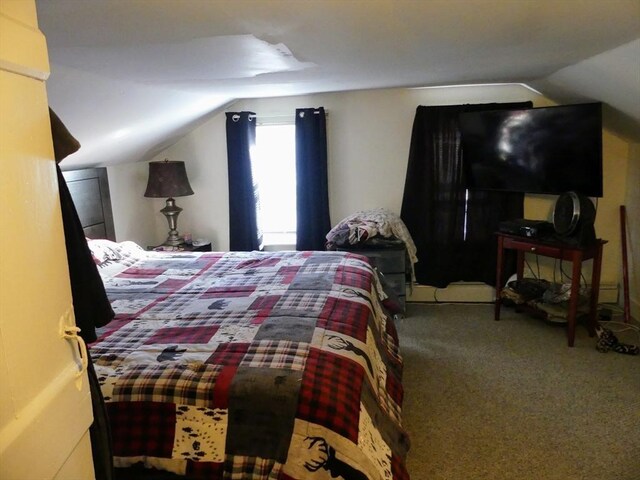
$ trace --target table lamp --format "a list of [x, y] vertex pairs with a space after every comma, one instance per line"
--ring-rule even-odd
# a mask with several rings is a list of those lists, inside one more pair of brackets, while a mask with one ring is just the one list
[[177, 228], [177, 219], [179, 214], [183, 209], [177, 206], [173, 197], [187, 196], [194, 194], [187, 177], [185, 165], [184, 161], [170, 161], [166, 159], [163, 161], [149, 162], [149, 171], [148, 182], [144, 196], [146, 197], [159, 198], [167, 198], [166, 205], [161, 211], [166, 217], [169, 227], [169, 234], [163, 245], [176, 246], [185, 242], [179, 235]]

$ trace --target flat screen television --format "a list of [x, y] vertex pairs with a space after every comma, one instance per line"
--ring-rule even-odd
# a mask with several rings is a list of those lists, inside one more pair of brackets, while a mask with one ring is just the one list
[[484, 111], [463, 113], [459, 116], [464, 170], [468, 189], [497, 190], [541, 194], [560, 194], [570, 191], [593, 197], [603, 197], [602, 166], [602, 109], [600, 103], [579, 104], [517, 110]]

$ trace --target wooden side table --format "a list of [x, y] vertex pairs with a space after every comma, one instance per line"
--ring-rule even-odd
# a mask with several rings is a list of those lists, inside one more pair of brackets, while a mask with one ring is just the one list
[[497, 236], [497, 265], [496, 284], [495, 317], [496, 321], [500, 319], [501, 295], [503, 282], [504, 252], [507, 249], [517, 250], [517, 277], [519, 281], [523, 278], [524, 266], [524, 257], [526, 252], [572, 262], [572, 270], [571, 285], [567, 323], [567, 334], [568, 346], [574, 346], [577, 308], [578, 304], [582, 261], [593, 259], [588, 329], [590, 336], [595, 336], [595, 331], [600, 281], [602, 254], [602, 246], [608, 242], [599, 238], [595, 244], [583, 247], [562, 243], [545, 241], [532, 238], [513, 235], [499, 232]]

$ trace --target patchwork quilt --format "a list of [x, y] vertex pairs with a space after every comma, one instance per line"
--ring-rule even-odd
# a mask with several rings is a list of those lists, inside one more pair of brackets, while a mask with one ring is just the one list
[[131, 242], [117, 243], [93, 240], [89, 242], [116, 316], [90, 348], [111, 421], [116, 467], [140, 463], [194, 478], [313, 480], [318, 479], [409, 479], [404, 461], [410, 443], [401, 423], [402, 388], [401, 379], [402, 364], [394, 325], [381, 303], [379, 282], [365, 257], [343, 252], [205, 252], [147, 252]]

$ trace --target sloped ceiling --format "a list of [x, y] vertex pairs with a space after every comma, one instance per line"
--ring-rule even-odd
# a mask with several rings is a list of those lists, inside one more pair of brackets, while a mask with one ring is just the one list
[[615, 129], [640, 142], [640, 2], [633, 0], [243, 0], [37, 0], [40, 28], [47, 37], [52, 71], [48, 86], [50, 104], [84, 146], [65, 161], [65, 168], [146, 160], [160, 152], [210, 115], [237, 99], [365, 89], [503, 82], [525, 82], [561, 104], [577, 100], [602, 101]]

